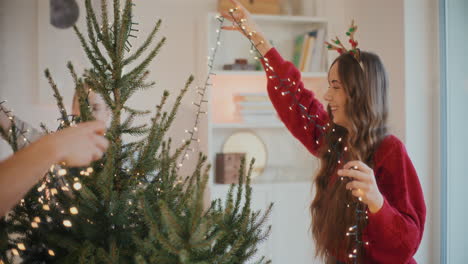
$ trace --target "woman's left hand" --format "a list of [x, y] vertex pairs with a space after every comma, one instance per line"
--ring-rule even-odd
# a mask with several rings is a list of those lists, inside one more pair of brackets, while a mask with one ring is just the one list
[[367, 205], [371, 213], [375, 213], [379, 211], [383, 205], [384, 201], [383, 195], [380, 192], [377, 185], [373, 170], [364, 163], [360, 161], [350, 161], [340, 170], [338, 170], [338, 175], [342, 177], [349, 177], [353, 180], [346, 184], [346, 189], [351, 190], [353, 195], [354, 196], [360, 198], [361, 201]]

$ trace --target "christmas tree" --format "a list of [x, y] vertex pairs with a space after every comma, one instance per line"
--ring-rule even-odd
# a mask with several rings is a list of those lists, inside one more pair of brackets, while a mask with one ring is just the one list
[[[210, 167], [205, 156], [199, 152], [198, 161], [191, 175], [184, 177], [179, 171], [183, 159], [192, 142], [195, 131], [191, 131], [192, 138], [173, 150], [172, 141], [167, 132], [174, 120], [183, 97], [193, 81], [193, 77], [189, 78], [169, 111], [164, 111], [169, 94], [165, 91], [149, 125], [137, 126], [133, 125], [135, 119], [151, 112], [129, 108], [126, 103], [135, 92], [152, 87], [155, 83], [147, 81], [148, 66], [158, 53], [165, 42], [165, 38], [152, 45], [161, 24], [159, 20], [141, 46], [132, 53], [130, 40], [136, 31], [132, 16], [133, 1], [127, 0], [121, 8], [119, 0], [113, 0], [113, 18], [110, 22], [106, 0], [101, 1], [101, 24], [89, 0], [86, 1], [87, 38], [75, 27], [76, 33], [92, 66], [81, 78], [76, 74], [72, 64], [67, 64], [74, 81], [80, 105], [80, 116], [68, 116], [59, 91], [50, 73], [46, 69], [46, 75], [53, 90], [60, 113], [61, 123], [60, 129], [94, 119], [87, 98], [89, 88], [101, 95], [112, 112], [112, 121], [105, 135], [111, 143], [103, 159], [85, 168], [69, 168], [64, 164], [56, 164], [0, 224], [0, 262], [13, 263], [13, 256], [20, 256], [24, 263], [237, 263], [244, 263], [256, 254], [256, 246], [269, 235], [270, 228], [263, 227], [271, 210], [271, 205], [264, 213], [250, 209], [251, 193], [250, 176], [254, 160], [246, 170], [245, 159], [239, 169], [239, 185], [232, 185], [224, 203], [219, 200], [213, 201], [208, 209], [203, 209], [203, 194], [207, 184]], [[0, 131], [8, 140], [14, 151], [18, 150], [17, 139], [23, 132], [12, 123], [11, 131]], [[123, 142], [122, 135], [137, 135], [140, 139], [134, 142]], [[268, 263], [263, 257], [256, 263]], [[44, 133], [50, 133], [50, 129], [43, 126]], [[198, 113], [203, 104], [198, 104]]]

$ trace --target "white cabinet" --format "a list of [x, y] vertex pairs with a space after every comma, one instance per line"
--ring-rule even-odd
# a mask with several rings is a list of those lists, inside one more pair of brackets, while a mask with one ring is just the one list
[[[311, 184], [308, 182], [292, 182], [288, 183], [252, 184], [252, 210], [263, 210], [268, 207], [270, 203], [274, 203], [273, 212], [265, 225], [272, 225], [272, 230], [268, 240], [259, 246], [259, 250], [256, 256], [266, 256], [275, 263], [282, 264], [286, 263], [303, 264], [308, 264], [321, 263], [314, 259], [314, 247], [311, 236], [310, 229], [311, 220], [310, 219], [309, 206], [312, 199]], [[212, 186], [212, 199], [222, 198], [223, 203], [230, 185], [222, 185], [216, 184]]]

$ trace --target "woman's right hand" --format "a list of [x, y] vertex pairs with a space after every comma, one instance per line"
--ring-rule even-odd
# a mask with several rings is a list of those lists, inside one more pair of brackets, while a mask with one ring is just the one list
[[222, 29], [227, 30], [234, 31], [238, 31], [248, 38], [252, 40], [253, 44], [255, 45], [262, 55], [265, 55], [272, 47], [269, 42], [265, 38], [263, 34], [260, 30], [258, 26], [253, 19], [249, 11], [237, 0], [230, 0], [233, 5], [232, 12], [221, 11], [221, 14], [223, 17], [232, 22], [232, 26], [223, 26]]

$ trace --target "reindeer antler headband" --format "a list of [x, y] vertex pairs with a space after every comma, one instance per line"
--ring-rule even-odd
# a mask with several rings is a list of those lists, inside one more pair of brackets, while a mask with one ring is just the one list
[[351, 25], [346, 33], [346, 34], [349, 38], [349, 43], [351, 44], [352, 48], [353, 49], [348, 50], [343, 44], [337, 36], [335, 40], [332, 39], [332, 43], [328, 42], [324, 42], [327, 44], [327, 48], [330, 50], [336, 50], [339, 54], [348, 53], [349, 53], [354, 56], [354, 57], [360, 64], [362, 68], [362, 64], [360, 58], [360, 49], [356, 47], [358, 46], [358, 42], [354, 39], [354, 35], [356, 32], [358, 28], [354, 23], [354, 20], [352, 20]]

